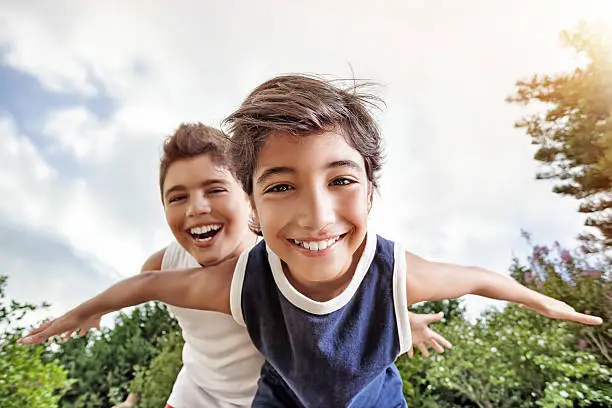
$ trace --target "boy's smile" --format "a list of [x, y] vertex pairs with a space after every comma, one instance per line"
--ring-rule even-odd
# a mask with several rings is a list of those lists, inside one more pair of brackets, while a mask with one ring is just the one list
[[348, 283], [354, 271], [351, 267], [355, 256], [359, 257], [360, 248], [365, 238], [371, 188], [366, 174], [364, 161], [360, 154], [348, 144], [343, 136], [335, 132], [325, 132], [320, 134], [297, 136], [286, 134], [269, 134], [258, 155], [257, 167], [254, 173], [253, 201], [266, 243], [286, 264], [287, 274], [298, 290], [307, 296], [314, 291], [332, 297]]
[[189, 233], [194, 241], [194, 245], [203, 248], [208, 247], [212, 245], [215, 238], [222, 229], [224, 224], [216, 223], [200, 223], [191, 226], [185, 230]]
[[324, 256], [334, 248], [347, 234], [341, 234], [333, 236], [314, 238], [310, 238], [290, 239], [288, 240], [300, 248], [306, 256], [310, 256], [314, 257], [319, 256]]

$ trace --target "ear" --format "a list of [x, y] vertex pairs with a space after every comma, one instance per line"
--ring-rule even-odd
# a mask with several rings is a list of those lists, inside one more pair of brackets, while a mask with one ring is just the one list
[[251, 212], [249, 221], [253, 224], [259, 225], [259, 221], [257, 213], [255, 210], [252, 210]]
[[248, 199], [250, 212], [251, 216], [251, 219], [258, 219], [257, 212], [254, 201], [252, 196], [251, 195]]
[[368, 184], [368, 213], [370, 212], [372, 208], [373, 196], [374, 190], [373, 185], [371, 181], [369, 181]]
[[250, 213], [249, 222], [249, 227], [251, 231], [256, 232], [259, 236], [261, 232], [261, 229], [257, 212], [254, 202], [251, 197], [249, 200], [250, 209], [251, 209]]

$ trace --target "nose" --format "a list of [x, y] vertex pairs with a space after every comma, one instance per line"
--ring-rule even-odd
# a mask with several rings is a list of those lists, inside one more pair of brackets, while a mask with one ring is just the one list
[[298, 225], [303, 228], [315, 231], [320, 231], [324, 229], [329, 225], [334, 223], [336, 218], [334, 202], [332, 194], [325, 189], [317, 188], [313, 188], [307, 190], [302, 193], [296, 203], [298, 212]]
[[207, 214], [211, 212], [211, 208], [209, 199], [202, 195], [197, 194], [192, 196], [191, 196], [187, 207], [187, 211], [186, 215], [189, 217], [193, 217], [204, 214]]

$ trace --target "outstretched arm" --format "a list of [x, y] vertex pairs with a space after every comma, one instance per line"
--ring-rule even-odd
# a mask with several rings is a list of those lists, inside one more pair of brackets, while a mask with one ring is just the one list
[[231, 281], [236, 260], [231, 260], [213, 267], [208, 267], [205, 272], [200, 268], [176, 271], [147, 271], [119, 282], [95, 297], [83, 303], [59, 318], [43, 324], [19, 341], [26, 344], [40, 343], [52, 336], [70, 333], [82, 327], [85, 323], [108, 313], [153, 300], [158, 300], [176, 306], [194, 309], [215, 311], [230, 314], [229, 297]]
[[499, 300], [504, 300], [524, 305], [549, 318], [567, 320], [589, 325], [598, 325], [602, 323], [601, 318], [576, 312], [573, 308], [565, 303], [534, 291], [520, 284], [515, 280], [507, 276], [477, 267], [469, 267], [437, 262], [431, 262], [407, 252], [406, 256], [407, 268], [407, 289], [408, 303], [412, 304], [424, 301], [451, 299], [468, 294], [472, 294]]
[[[146, 259], [141, 268], [141, 273], [143, 272], [162, 269], [162, 262], [166, 249], [166, 247], [154, 253]], [[82, 336], [86, 334], [88, 330], [93, 328], [100, 329], [101, 320], [101, 316], [96, 316], [89, 321], [80, 326], [71, 332], [67, 332], [64, 336], [65, 338], [69, 338], [74, 335]]]

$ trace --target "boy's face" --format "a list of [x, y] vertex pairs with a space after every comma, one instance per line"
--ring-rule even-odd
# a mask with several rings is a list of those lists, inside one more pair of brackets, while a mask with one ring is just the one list
[[250, 206], [246, 195], [229, 170], [212, 161], [209, 155], [202, 155], [176, 161], [170, 165], [164, 182], [163, 199], [167, 223], [176, 239], [200, 264], [207, 266], [216, 264], [230, 257], [238, 255], [245, 247], [246, 241], [253, 238], [248, 229], [248, 218], [250, 214]]
[[361, 155], [345, 141], [343, 136], [333, 132], [296, 137], [278, 133], [269, 135], [258, 155], [258, 163], [253, 176], [253, 202], [266, 244], [287, 264], [292, 280], [301, 286], [315, 288], [321, 284], [337, 281], [351, 266], [353, 257], [361, 254], [360, 248], [365, 239], [367, 218], [369, 212], [371, 187], [366, 174], [364, 161]]

